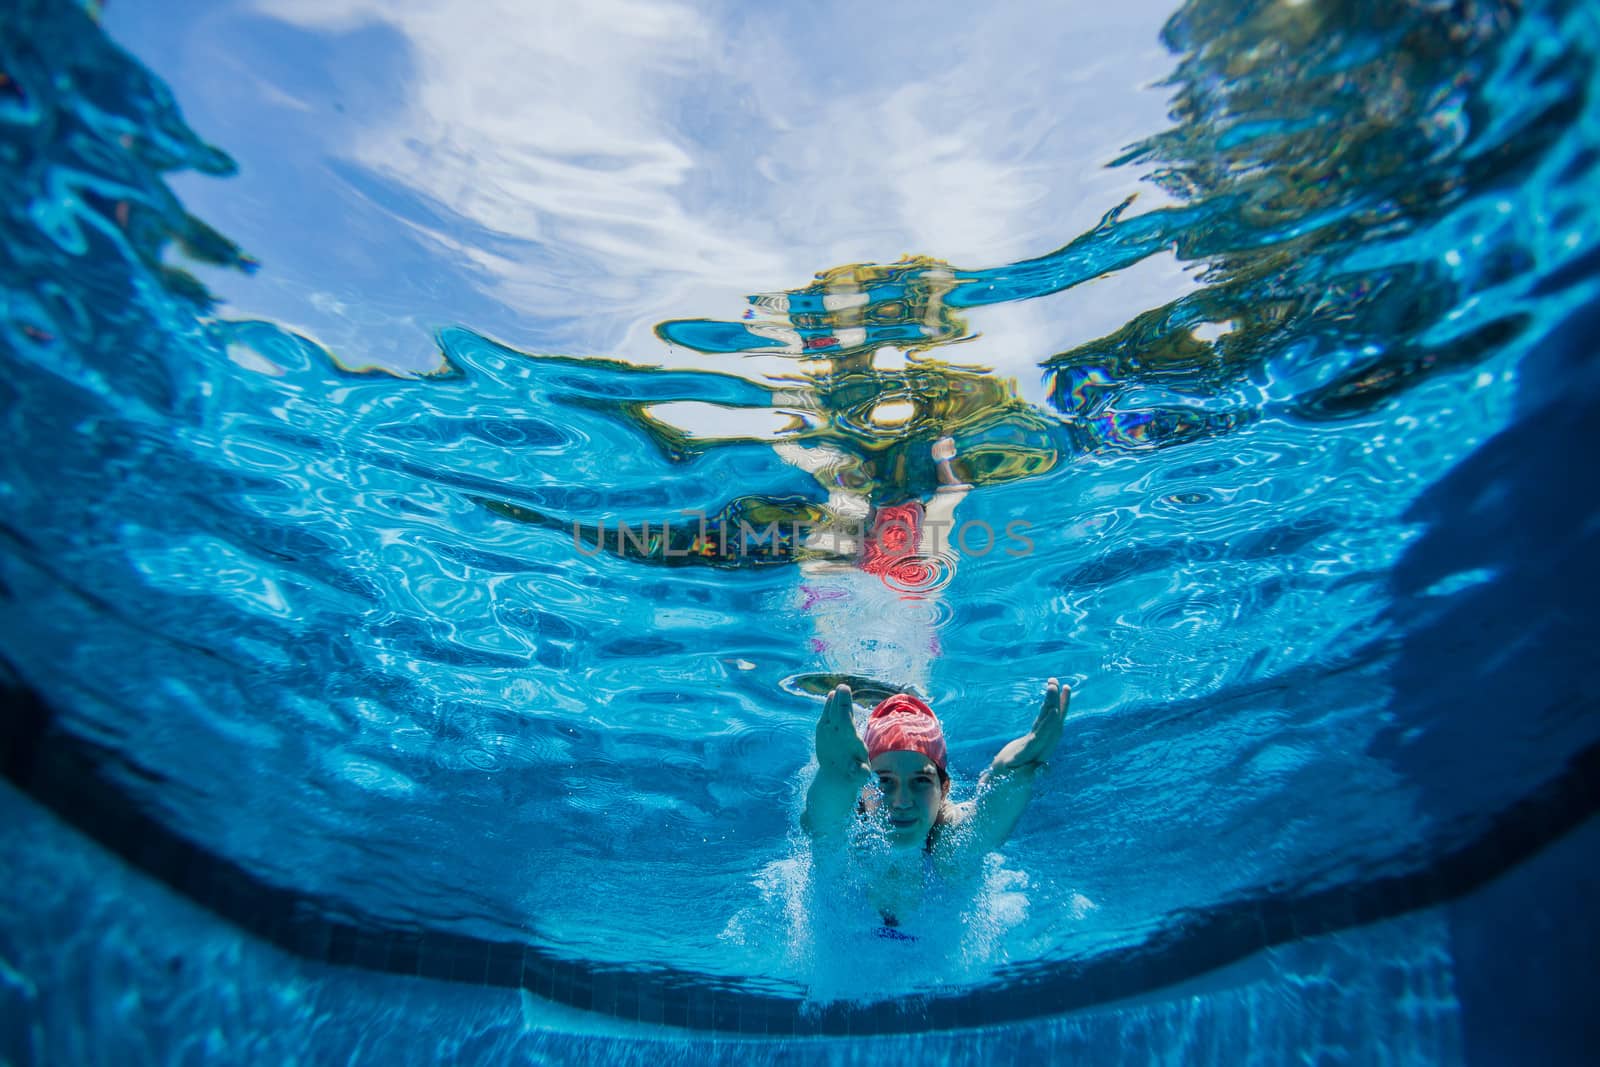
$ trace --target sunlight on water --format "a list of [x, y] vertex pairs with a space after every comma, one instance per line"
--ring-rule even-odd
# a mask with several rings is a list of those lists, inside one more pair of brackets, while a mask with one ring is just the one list
[[[1022, 58], [1039, 26], [994, 12], [995, 46], [937, 69], [909, 32], [838, 34], [827, 70], [808, 70], [819, 24], [628, 3], [537, 16], [514, 35], [493, 7], [273, 1], [212, 12], [183, 27], [220, 65], [159, 48], [141, 14], [113, 12], [112, 35], [163, 59], [191, 121], [242, 163], [192, 133], [168, 89], [77, 4], [23, 5], [0, 19], [0, 165], [9, 184], [0, 247], [0, 406], [12, 436], [0, 459], [2, 655], [64, 708], [71, 731], [113, 750], [128, 795], [200, 845], [345, 914], [534, 943], [575, 958], [690, 971], [822, 1001], [1003, 983], [1153, 938], [1187, 912], [1228, 901], [1409, 869], [1540, 780], [1565, 750], [1515, 745], [1480, 801], [1440, 814], [1393, 756], [1395, 662], [1415, 617], [1396, 611], [1395, 568], [1427, 530], [1413, 503], [1530, 405], [1525, 360], [1595, 294], [1596, 26], [1583, 3], [1256, 4], [1203, 0], [1082, 26], [1080, 67]], [[884, 935], [866, 874], [813, 861], [795, 829], [822, 694], [848, 680], [862, 697], [922, 692], [945, 718], [958, 799], [1002, 744], [1026, 728], [1048, 675], [1075, 689], [1065, 741], [1017, 835], [970, 886], [930, 885], [902, 928], [939, 951], [906, 968], [907, 943]], [[1441, 605], [1496, 580], [1496, 567], [1462, 565], [1424, 587]], [[1004, 123], [951, 103], [960, 85], [1014, 111]], [[603, 45], [612, 79], [585, 64]]]

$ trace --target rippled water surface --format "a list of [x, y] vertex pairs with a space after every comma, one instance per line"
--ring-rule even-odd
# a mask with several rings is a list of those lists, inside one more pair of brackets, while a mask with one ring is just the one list
[[[1595, 300], [1599, 145], [1594, 8], [1578, 2], [1134, 4], [1104, 15], [884, 6], [784, 13], [635, 2], [544, 8], [265, 0], [211, 5], [22, 3], [0, 16], [1, 348], [4, 658], [63, 708], [70, 730], [107, 748], [130, 797], [186, 837], [343, 915], [527, 941], [575, 957], [826, 999], [1002, 983], [1152, 938], [1197, 908], [1415, 869], [1544, 780], [1595, 733], [1579, 615], [1593, 575], [1536, 569], [1559, 555], [1523, 549], [1589, 497], [1528, 497], [1582, 455], [1597, 378], [1570, 325]], [[946, 721], [957, 796], [1030, 720], [1049, 675], [1075, 688], [1064, 741], [1019, 829], [979, 886], [936, 891], [915, 923], [938, 948], [910, 968], [863, 901], [819, 894], [795, 826], [823, 686], [839, 676], [926, 692]], [[962, 481], [960, 548], [898, 575], [873, 574], [827, 536], [904, 502], [939, 500], [934, 442], [950, 437]], [[1445, 703], [1443, 680], [1525, 655], [1507, 632], [1537, 644], [1545, 678], [1486, 710]], [[1428, 642], [1458, 612], [1481, 615], [1482, 644]], [[774, 521], [779, 541], [746, 553], [723, 546]]]

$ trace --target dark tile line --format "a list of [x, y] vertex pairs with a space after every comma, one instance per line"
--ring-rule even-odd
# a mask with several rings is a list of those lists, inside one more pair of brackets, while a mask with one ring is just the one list
[[503, 988], [521, 988], [553, 1002], [631, 1020], [697, 1030], [770, 1035], [854, 1035], [944, 1029], [1026, 1019], [1152, 992], [1233, 963], [1268, 947], [1382, 920], [1463, 896], [1540, 850], [1600, 811], [1600, 744], [1591, 745], [1570, 760], [1565, 771], [1496, 817], [1479, 837], [1409, 872], [1313, 892], [1237, 901], [1196, 912], [1138, 947], [1083, 961], [1040, 966], [1013, 978], [1006, 988], [852, 1005], [805, 1006], [800, 999], [731, 990], [723, 980], [676, 970], [641, 972], [564, 959], [534, 945], [487, 941], [441, 931], [398, 929], [333, 920], [319, 899], [262, 882], [232, 862], [184, 840], [135, 806], [104, 772], [117, 755], [57, 728], [51, 710], [38, 694], [21, 686], [0, 683], [0, 769], [10, 781], [72, 826], [131, 864], [248, 933], [299, 957], [351, 968]]

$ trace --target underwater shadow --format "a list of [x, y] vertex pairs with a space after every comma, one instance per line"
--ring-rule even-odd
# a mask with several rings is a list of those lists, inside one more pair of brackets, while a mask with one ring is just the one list
[[1484, 813], [1498, 811], [1555, 774], [1570, 756], [1600, 741], [1600, 680], [1592, 668], [1600, 642], [1600, 482], [1591, 465], [1600, 448], [1600, 379], [1594, 361], [1600, 329], [1600, 302], [1593, 302], [1567, 318], [1522, 364], [1521, 416], [1485, 443], [1415, 500], [1406, 518], [1427, 525], [1426, 532], [1408, 548], [1392, 572], [1390, 615], [1403, 635], [1391, 671], [1391, 722], [1374, 739], [1369, 753], [1387, 761], [1419, 791], [1418, 807], [1446, 837], [1467, 835]]

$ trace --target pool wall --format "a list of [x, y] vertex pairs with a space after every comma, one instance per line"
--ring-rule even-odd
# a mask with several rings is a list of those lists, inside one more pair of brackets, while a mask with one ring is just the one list
[[0, 1058], [9, 1064], [218, 1062], [483, 1063], [499, 1062], [714, 1063], [850, 1063], [881, 1059], [893, 1049], [951, 1064], [1078, 1060], [1095, 1063], [1264, 1063], [1305, 1062], [1486, 1064], [1587, 1062], [1597, 1032], [1588, 1004], [1600, 935], [1593, 913], [1600, 820], [1590, 819], [1526, 863], [1451, 903], [1327, 935], [1287, 942], [1191, 981], [1097, 1007], [997, 1025], [859, 1037], [731, 1036], [636, 1022], [566, 1007], [515, 988], [397, 975], [306, 959], [250, 936], [87, 839], [23, 793], [0, 785], [0, 847], [9, 858], [0, 925]]

